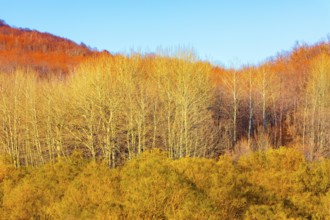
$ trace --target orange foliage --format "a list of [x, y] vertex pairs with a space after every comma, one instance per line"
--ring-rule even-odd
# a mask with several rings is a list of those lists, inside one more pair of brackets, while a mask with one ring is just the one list
[[3, 23], [0, 26], [0, 57], [5, 58], [0, 60], [0, 71], [5, 72], [11, 72], [16, 71], [17, 67], [30, 68], [41, 74], [52, 73], [63, 75], [67, 74], [73, 67], [85, 59], [85, 58], [97, 53], [83, 44], [78, 45], [72, 41], [46, 33], [42, 33], [34, 30], [15, 28], [8, 26]]

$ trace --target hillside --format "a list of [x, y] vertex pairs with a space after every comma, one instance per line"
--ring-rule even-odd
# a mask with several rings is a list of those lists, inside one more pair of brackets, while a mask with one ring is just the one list
[[[112, 56], [107, 52], [92, 51], [87, 47], [53, 35], [32, 30], [14, 28], [0, 21], [0, 219], [329, 219], [330, 177], [330, 42], [323, 42], [313, 45], [300, 45], [259, 65], [243, 67], [239, 69], [226, 69], [201, 60], [192, 51], [178, 51], [160, 54], [145, 55], [137, 54]], [[61, 77], [40, 78], [53, 75]]]
[[71, 68], [79, 63], [87, 57], [97, 52], [92, 50], [82, 43], [80, 45], [70, 40], [47, 33], [43, 33], [38, 31], [25, 28], [15, 28], [8, 25], [0, 19], [0, 72], [12, 72], [19, 68], [30, 68], [41, 74], [45, 74], [49, 73], [56, 74], [67, 74]]

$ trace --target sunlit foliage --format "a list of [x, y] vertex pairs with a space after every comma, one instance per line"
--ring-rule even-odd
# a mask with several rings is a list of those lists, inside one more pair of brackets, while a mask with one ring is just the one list
[[284, 148], [253, 153], [242, 157], [238, 161], [234, 161], [228, 156], [222, 156], [217, 161], [209, 159], [195, 158], [184, 158], [177, 160], [172, 160], [167, 157], [166, 153], [156, 150], [144, 152], [121, 167], [109, 169], [103, 162], [87, 161], [83, 159], [81, 154], [77, 153], [68, 158], [59, 158], [56, 162], [47, 164], [36, 168], [14, 168], [3, 160], [0, 169], [2, 177], [0, 184], [0, 211], [2, 219], [153, 219], [283, 219], [290, 218], [325, 219], [329, 217], [330, 161], [326, 160], [315, 162], [306, 162], [302, 154], [295, 150]]
[[5, 72], [12, 72], [19, 68], [23, 67], [32, 69], [42, 76], [46, 76], [48, 74], [66, 75], [72, 68], [85, 59], [85, 58], [94, 54], [92, 50], [82, 43], [79, 45], [70, 40], [55, 36], [48, 33], [43, 33], [33, 30], [11, 27], [2, 21], [0, 25], [0, 56], [6, 59], [0, 59], [0, 71]]

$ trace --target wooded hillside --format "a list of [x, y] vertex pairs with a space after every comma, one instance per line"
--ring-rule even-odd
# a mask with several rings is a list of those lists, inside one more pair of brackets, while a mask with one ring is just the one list
[[76, 65], [85, 59], [86, 57], [96, 53], [82, 43], [79, 45], [70, 40], [52, 35], [48, 33], [42, 33], [38, 31], [25, 28], [15, 28], [8, 25], [2, 20], [0, 20], [0, 72], [13, 72], [18, 68], [29, 68], [35, 71], [41, 75], [44, 75], [48, 73], [60, 75], [66, 75]]
[[277, 59], [257, 67], [247, 67], [240, 70], [228, 70], [216, 68], [208, 63], [198, 61], [194, 54], [184, 51], [178, 57], [133, 55], [129, 57], [104, 55], [94, 56], [83, 62], [64, 80], [55, 77], [51, 80], [42, 80], [33, 71], [18, 70], [11, 74], [0, 74], [1, 96], [0, 110], [2, 115], [0, 126], [1, 151], [10, 155], [15, 166], [27, 166], [40, 164], [54, 160], [59, 156], [69, 156], [73, 150], [81, 150], [86, 157], [95, 160], [106, 160], [113, 167], [147, 150], [157, 148], [165, 151], [170, 158], [195, 157], [216, 158], [227, 152], [238, 156], [253, 151], [286, 146], [300, 149], [309, 161], [329, 156], [330, 115], [329, 81], [330, 73], [329, 44], [325, 43], [308, 48], [297, 48], [291, 55]]
[[132, 54], [127, 56], [92, 51], [85, 46], [48, 34], [8, 27], [4, 22], [0, 23], [0, 217], [6, 219], [73, 219], [116, 218], [206, 219], [263, 219], [267, 217], [271, 219], [302, 218], [329, 219], [330, 189], [329, 157], [330, 153], [330, 42], [322, 42], [313, 46], [302, 45], [257, 66], [248, 66], [237, 69], [227, 69], [199, 60], [197, 55], [189, 51], [180, 51], [151, 55]]

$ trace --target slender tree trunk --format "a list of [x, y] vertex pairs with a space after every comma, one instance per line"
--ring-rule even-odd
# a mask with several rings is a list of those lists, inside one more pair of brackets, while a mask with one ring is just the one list
[[248, 142], [249, 146], [251, 142], [252, 126], [253, 112], [253, 108], [252, 91], [252, 72], [250, 69], [249, 74], [249, 117], [248, 134]]
[[266, 72], [267, 71], [263, 70], [263, 74], [262, 91], [262, 115], [263, 127], [263, 131], [265, 132], [267, 127], [266, 110], [266, 91], [267, 93], [266, 88]]
[[237, 75], [235, 70], [233, 74], [233, 78], [234, 76], [233, 83], [233, 147], [234, 147], [237, 141], [237, 112], [238, 108], [237, 103]]

